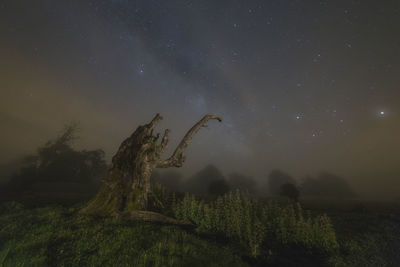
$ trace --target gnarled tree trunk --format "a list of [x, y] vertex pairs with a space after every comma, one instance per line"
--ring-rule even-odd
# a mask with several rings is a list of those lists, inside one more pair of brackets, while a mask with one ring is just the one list
[[80, 212], [84, 213], [117, 216], [123, 215], [133, 218], [139, 218], [151, 220], [160, 220], [169, 221], [172, 219], [150, 211], [162, 208], [162, 204], [151, 191], [150, 182], [151, 172], [155, 168], [181, 167], [185, 160], [183, 154], [184, 150], [187, 146], [196, 132], [209, 120], [214, 119], [221, 121], [221, 118], [213, 115], [206, 115], [188, 131], [173, 153], [171, 157], [162, 160], [161, 155], [167, 147], [169, 130], [166, 129], [160, 142], [158, 141], [160, 134], [153, 136], [153, 130], [155, 126], [162, 118], [158, 113], [150, 123], [143, 126], [139, 126], [132, 135], [122, 142], [117, 152], [112, 159], [112, 164], [106, 176], [102, 181], [102, 185], [99, 191], [96, 195]]

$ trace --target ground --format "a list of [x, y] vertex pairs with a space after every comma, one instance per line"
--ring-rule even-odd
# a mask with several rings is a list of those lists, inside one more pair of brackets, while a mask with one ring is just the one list
[[[15, 203], [2, 207], [0, 218], [0, 266], [164, 266], [250, 266], [254, 265], [281, 266], [321, 266], [321, 260], [316, 256], [294, 248], [282, 248], [274, 259], [269, 261], [265, 259], [257, 261], [248, 258], [237, 244], [217, 237], [199, 235], [189, 227], [184, 227], [136, 221], [118, 222], [113, 219], [78, 215], [77, 208], [54, 206], [32, 209], [23, 208]], [[336, 205], [320, 204], [319, 205], [303, 204], [317, 214], [324, 212], [331, 216], [341, 248], [323, 262], [328, 266], [394, 266], [400, 261], [400, 214], [397, 204], [360, 204], [349, 206], [342, 203]]]
[[120, 266], [207, 266], [211, 265], [218, 266], [243, 266], [247, 265], [239, 257], [234, 255], [234, 249], [220, 246], [215, 242], [198, 237], [179, 227], [142, 222], [117, 223], [108, 219], [71, 215], [68, 211], [61, 208], [49, 207], [4, 215], [0, 216], [0, 237], [1, 243], [0, 266]]

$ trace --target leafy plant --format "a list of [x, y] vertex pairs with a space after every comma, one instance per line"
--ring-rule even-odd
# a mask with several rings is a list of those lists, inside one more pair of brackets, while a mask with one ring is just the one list
[[224, 195], [211, 202], [206, 203], [192, 195], [186, 195], [183, 200], [174, 204], [173, 210], [176, 218], [184, 220], [185, 219], [191, 220], [197, 227], [197, 231], [201, 233], [218, 234], [237, 241], [242, 245], [248, 249], [249, 254], [253, 257], [257, 257], [263, 249], [276, 244], [283, 246], [295, 245], [299, 245], [309, 249], [314, 249], [326, 252], [331, 252], [338, 247], [334, 230], [329, 218], [325, 215], [313, 217], [309, 215], [305, 215], [303, 210], [299, 204], [288, 204], [284, 206], [273, 202], [263, 203], [247, 195], [236, 190], [236, 194], [231, 192]]

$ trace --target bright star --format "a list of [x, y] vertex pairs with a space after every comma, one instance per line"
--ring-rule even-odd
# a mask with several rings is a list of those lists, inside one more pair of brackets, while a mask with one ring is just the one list
[[138, 66], [138, 70], [137, 70], [139, 74], [143, 74], [145, 71], [144, 64], [141, 64]]

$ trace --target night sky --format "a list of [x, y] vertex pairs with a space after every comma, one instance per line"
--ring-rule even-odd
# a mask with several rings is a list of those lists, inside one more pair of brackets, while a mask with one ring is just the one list
[[4, 164], [34, 150], [59, 133], [66, 123], [78, 121], [81, 129], [76, 146], [82, 148], [103, 148], [109, 160], [121, 142], [139, 125], [146, 123], [158, 112], [165, 117], [158, 129], [171, 128], [170, 152], [190, 127], [205, 114], [214, 114], [223, 117], [223, 123], [211, 122], [197, 134], [187, 150], [187, 162], [181, 171], [190, 175], [212, 162], [226, 173], [237, 171], [263, 180], [271, 169], [279, 168], [298, 178], [324, 170], [343, 176], [354, 183], [386, 192], [400, 185], [400, 0], [327, 1], [232, 1], [211, 0], [197, 1], [137, 1], [121, 0], [99, 1], [26, 1], [4, 0], [0, 3], [0, 104], [1, 140], [0, 163]]

